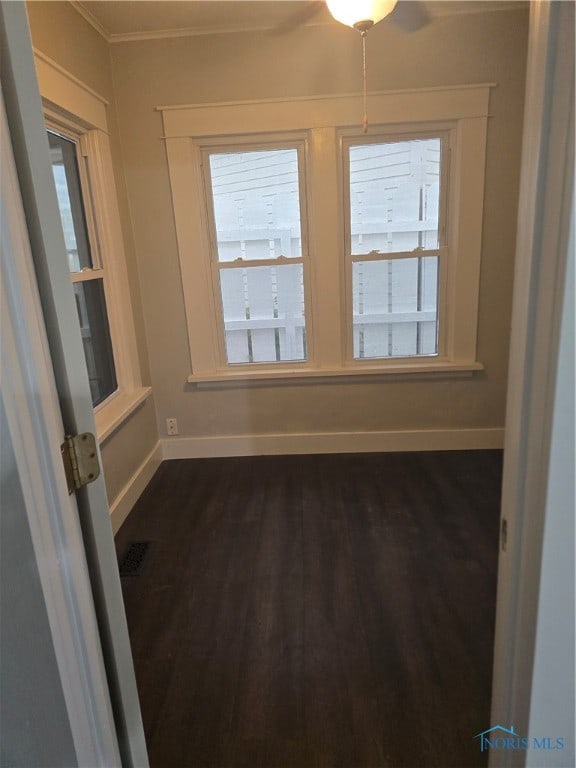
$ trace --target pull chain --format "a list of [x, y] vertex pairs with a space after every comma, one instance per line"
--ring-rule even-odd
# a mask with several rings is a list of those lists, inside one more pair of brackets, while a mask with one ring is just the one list
[[362, 41], [363, 67], [363, 112], [364, 110], [363, 119], [363, 133], [366, 134], [368, 130], [367, 101], [367, 76], [366, 53], [366, 31], [361, 31]]

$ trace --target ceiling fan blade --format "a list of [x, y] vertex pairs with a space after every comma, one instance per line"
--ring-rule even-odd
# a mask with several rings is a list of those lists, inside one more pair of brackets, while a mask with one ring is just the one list
[[304, 24], [310, 20], [320, 12], [326, 8], [324, 0], [308, 0], [308, 2], [302, 3], [302, 7], [291, 14], [275, 28], [275, 32], [279, 34], [286, 33]]
[[430, 23], [430, 16], [423, 3], [416, 0], [401, 0], [396, 6], [389, 17], [390, 22], [394, 24], [405, 32], [414, 32], [424, 27]]

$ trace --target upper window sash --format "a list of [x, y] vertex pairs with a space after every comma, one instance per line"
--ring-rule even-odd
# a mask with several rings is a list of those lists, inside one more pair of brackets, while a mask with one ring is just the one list
[[[66, 179], [66, 194], [70, 196], [72, 223], [72, 228], [76, 239], [80, 238], [79, 249], [79, 268], [74, 270], [70, 264], [70, 271], [73, 279], [80, 275], [103, 269], [100, 239], [94, 209], [94, 201], [89, 163], [89, 152], [87, 144], [87, 132], [82, 133], [70, 127], [64, 128], [58, 123], [47, 117], [46, 126], [48, 133], [59, 139], [64, 139], [63, 156], [66, 152], [66, 145], [73, 147], [75, 158], [75, 168], [70, 167], [71, 159], [70, 154], [62, 158]], [[50, 151], [52, 156], [57, 148], [51, 146]], [[65, 227], [65, 240], [67, 233]]]
[[[354, 261], [358, 260], [365, 261], [369, 260], [407, 258], [421, 254], [440, 254], [447, 246], [447, 210], [449, 187], [450, 131], [445, 127], [443, 130], [397, 133], [378, 132], [368, 137], [355, 135], [347, 131], [341, 133], [343, 190], [344, 194], [344, 232], [346, 257]], [[400, 247], [383, 250], [378, 247], [361, 249], [354, 246], [353, 237], [362, 234], [371, 234], [365, 230], [373, 229], [374, 225], [366, 227], [359, 222], [353, 228], [352, 215], [354, 204], [359, 205], [358, 201], [353, 200], [350, 157], [352, 149], [401, 145], [412, 141], [417, 142], [438, 142], [438, 198], [435, 204], [436, 212], [436, 227], [414, 227], [414, 223], [427, 224], [426, 218], [420, 218], [422, 211], [415, 210], [413, 220], [395, 221], [391, 218], [385, 222], [382, 215], [382, 224], [389, 223], [395, 225], [387, 230], [399, 234], [403, 232], [423, 232], [427, 229], [438, 232], [435, 244], [422, 243], [419, 238], [407, 248]], [[374, 177], [374, 163], [367, 157], [366, 164], [365, 180], [378, 181]], [[411, 150], [399, 146], [395, 154], [406, 153]], [[389, 213], [393, 215], [395, 202], [391, 200]], [[415, 199], [409, 203], [417, 206], [419, 201]], [[432, 154], [435, 148], [431, 145], [428, 151]], [[377, 246], [383, 243], [373, 243]], [[405, 162], [405, 158], [398, 159]]]
[[207, 226], [209, 234], [210, 246], [210, 259], [220, 267], [225, 268], [241, 264], [245, 266], [264, 264], [265, 260], [260, 258], [254, 259], [244, 256], [240, 262], [237, 258], [230, 260], [219, 258], [216, 215], [215, 215], [210, 157], [246, 153], [279, 150], [295, 150], [297, 154], [299, 219], [301, 246], [301, 256], [287, 256], [282, 253], [268, 260], [272, 263], [296, 263], [305, 259], [308, 251], [306, 191], [306, 175], [305, 160], [306, 148], [304, 139], [282, 141], [260, 142], [255, 141], [253, 137], [243, 137], [233, 144], [211, 144], [203, 145], [201, 149], [201, 162], [203, 179]]
[[[261, 263], [267, 258], [271, 261], [287, 261], [300, 260], [304, 257], [303, 236], [303, 221], [305, 214], [302, 198], [302, 186], [303, 170], [301, 145], [287, 145], [260, 147], [243, 146], [224, 152], [205, 151], [203, 165], [206, 188], [206, 199], [210, 224], [212, 258], [222, 267], [241, 262], [246, 265], [252, 262]], [[228, 254], [220, 252], [220, 244], [224, 245], [225, 240], [218, 237], [232, 216], [236, 218], [234, 227], [228, 229], [227, 236], [241, 242], [242, 235], [250, 231], [250, 223], [253, 231], [261, 230], [262, 240], [280, 239], [279, 254], [263, 256], [252, 253], [243, 255], [242, 251]], [[266, 177], [266, 173], [270, 167], [266, 156], [269, 152], [285, 153], [286, 160], [278, 156], [274, 176]], [[254, 206], [258, 204], [257, 195], [250, 196], [250, 190], [260, 193], [261, 198], [271, 197], [266, 210], [254, 211]], [[292, 254], [293, 245], [279, 234], [282, 229], [291, 236], [296, 233], [300, 254]], [[236, 154], [241, 162], [231, 162], [229, 169], [222, 163], [217, 167], [218, 159], [231, 158]], [[284, 210], [278, 211], [277, 196], [284, 193], [283, 186], [288, 186], [288, 194], [282, 202]], [[247, 178], [242, 178], [242, 165], [249, 162], [253, 165]], [[218, 173], [218, 189], [216, 189], [211, 168], [213, 162]], [[296, 201], [290, 199], [290, 186], [298, 192]], [[280, 225], [273, 221], [279, 214], [286, 220]], [[215, 207], [216, 198], [223, 199], [218, 211]], [[244, 202], [247, 196], [249, 201], [248, 210], [244, 210]], [[231, 210], [233, 200], [237, 202], [236, 210]], [[284, 174], [288, 179], [277, 180]], [[267, 187], [270, 191], [269, 195], [264, 191]], [[255, 215], [260, 217], [256, 223]]]

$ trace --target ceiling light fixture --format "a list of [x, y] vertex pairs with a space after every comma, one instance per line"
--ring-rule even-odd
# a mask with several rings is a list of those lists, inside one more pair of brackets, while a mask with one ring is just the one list
[[363, 130], [366, 134], [368, 129], [367, 106], [367, 77], [366, 54], [366, 34], [374, 25], [390, 14], [396, 5], [397, 0], [326, 0], [326, 4], [331, 14], [336, 21], [353, 28], [360, 32], [362, 39], [363, 69], [363, 104], [364, 108], [363, 125]]

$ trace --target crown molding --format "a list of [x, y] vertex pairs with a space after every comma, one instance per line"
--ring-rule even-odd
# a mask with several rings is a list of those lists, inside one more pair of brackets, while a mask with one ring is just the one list
[[[256, 32], [273, 32], [277, 30], [277, 25], [255, 25], [247, 25], [227, 27], [183, 28], [156, 30], [128, 33], [111, 33], [107, 39], [111, 43], [131, 42], [188, 37], [211, 36], [225, 34], [234, 34]], [[329, 21], [327, 22], [316, 22], [303, 25], [308, 27], [331, 26], [334, 22]]]
[[464, 15], [494, 12], [503, 12], [513, 10], [529, 10], [530, 0], [481, 0], [481, 2], [458, 2], [458, 9], [456, 13], [454, 12], [455, 0], [433, 0], [432, 10], [433, 16], [438, 18], [453, 15]]
[[69, 4], [73, 7], [75, 11], [85, 19], [101, 36], [107, 43], [111, 43], [111, 34], [89, 10], [85, 8], [80, 0], [68, 0]]
[[[81, 0], [67, 0], [70, 4], [102, 37], [108, 44], [179, 38], [257, 32], [273, 32], [278, 30], [277, 24], [249, 24], [229, 26], [218, 26], [201, 28], [197, 27], [186, 27], [128, 32], [112, 33], [99, 21], [93, 13], [86, 8]], [[529, 4], [526, 0], [494, 0], [480, 4], [472, 1], [468, 7], [463, 3], [455, 3], [451, 1], [437, 0], [433, 6], [433, 17], [439, 18], [454, 14], [453, 8], [458, 5], [458, 14], [467, 14], [514, 10], [528, 8]], [[337, 23], [330, 19], [323, 21], [308, 21], [301, 26], [307, 27], [330, 26]]]

